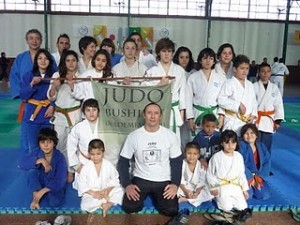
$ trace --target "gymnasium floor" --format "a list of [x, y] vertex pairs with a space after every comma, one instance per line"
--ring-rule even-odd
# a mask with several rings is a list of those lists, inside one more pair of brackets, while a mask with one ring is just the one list
[[[17, 225], [29, 225], [34, 223], [39, 220], [48, 220], [52, 222], [58, 214], [71, 214], [73, 221], [72, 225], [77, 225], [86, 224], [87, 215], [79, 210], [79, 201], [74, 190], [69, 186], [65, 205], [60, 208], [53, 209], [47, 208], [32, 211], [28, 208], [31, 198], [30, 194], [26, 190], [26, 174], [18, 169], [16, 159], [18, 155], [19, 141], [19, 125], [15, 120], [19, 103], [18, 100], [11, 100], [8, 89], [4, 84], [0, 84], [0, 129], [0, 225], [8, 224]], [[284, 100], [285, 104], [286, 121], [275, 135], [274, 140], [274, 148], [272, 158], [272, 164], [274, 176], [270, 177], [272, 196], [268, 201], [261, 201], [253, 200], [249, 201], [249, 206], [253, 209], [254, 213], [253, 218], [245, 224], [261, 225], [268, 224], [277, 225], [300, 224], [293, 220], [289, 214], [289, 209], [298, 207], [300, 209], [300, 194], [299, 190], [300, 182], [300, 174], [298, 170], [300, 163], [300, 152], [299, 148], [300, 144], [300, 93], [297, 86], [288, 85], [286, 89]], [[149, 204], [141, 213], [134, 215], [126, 215], [117, 207], [112, 210], [106, 219], [102, 219], [100, 211], [92, 224], [131, 224], [163, 224], [169, 220], [169, 218], [157, 214]], [[209, 203], [197, 208], [191, 208], [186, 204], [181, 206], [181, 208], [189, 208], [193, 212], [188, 223], [189, 224], [202, 224], [207, 225], [212, 223], [203, 218], [202, 213], [215, 210], [213, 204]]]

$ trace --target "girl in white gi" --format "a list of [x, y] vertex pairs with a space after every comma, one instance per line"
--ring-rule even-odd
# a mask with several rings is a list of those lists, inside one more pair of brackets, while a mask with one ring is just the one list
[[200, 148], [198, 144], [193, 142], [188, 142], [185, 148], [185, 159], [183, 160], [182, 171], [181, 183], [177, 193], [179, 200], [178, 198], [179, 203], [182, 202], [188, 202], [197, 208], [203, 202], [211, 200], [214, 197], [210, 193], [208, 188], [206, 184], [206, 171], [201, 167], [201, 163], [198, 159], [200, 156]]
[[[194, 67], [194, 61], [191, 50], [189, 48], [182, 46], [176, 50], [176, 51], [173, 58], [173, 62], [181, 66], [185, 70], [186, 80], [187, 80], [190, 75], [195, 72], [196, 72], [196, 69]], [[184, 124], [180, 127], [181, 145], [182, 150], [184, 149], [186, 144], [190, 141], [191, 137], [190, 132], [188, 121], [186, 119], [186, 113], [185, 111], [184, 120]]]
[[[107, 78], [112, 77], [111, 66], [111, 58], [108, 52], [104, 49], [99, 49], [94, 55], [91, 60], [91, 62], [92, 68], [80, 75], [80, 78], [90, 78], [91, 80], [82, 81], [79, 84], [81, 90], [84, 90], [85, 99], [94, 98], [94, 95], [91, 81], [94, 78]], [[104, 81], [100, 81], [98, 82], [102, 82]]]
[[103, 217], [106, 217], [106, 213], [113, 205], [122, 203], [124, 192], [120, 184], [119, 175], [115, 167], [107, 160], [103, 158], [105, 150], [104, 144], [102, 140], [98, 139], [94, 139], [89, 142], [88, 148], [88, 152], [90, 159], [85, 165], [82, 169], [78, 183], [78, 194], [82, 197], [81, 204], [81, 210], [93, 212], [100, 208], [102, 209]]
[[86, 119], [76, 124], [71, 130], [68, 136], [67, 145], [67, 151], [68, 155], [69, 167], [72, 167], [75, 171], [75, 179], [73, 183], [73, 186], [76, 190], [78, 186], [78, 177], [83, 167], [90, 159], [87, 148], [89, 143], [92, 139], [99, 138], [98, 135], [99, 107], [98, 103], [96, 99], [88, 99], [83, 102], [82, 111]]
[[251, 82], [247, 80], [247, 76], [249, 71], [250, 61], [248, 57], [244, 55], [238, 55], [233, 61], [233, 68], [235, 75], [231, 79], [227, 79], [223, 85], [219, 94], [217, 101], [219, 106], [218, 113], [225, 116], [223, 130], [230, 129], [235, 131], [240, 137], [240, 131], [241, 127], [247, 123], [252, 123], [257, 116], [257, 105], [255, 93], [253, 86]]
[[249, 209], [246, 201], [249, 197], [248, 192], [249, 187], [245, 172], [244, 160], [241, 154], [237, 151], [237, 146], [238, 138], [236, 133], [231, 130], [226, 130], [221, 134], [220, 143], [221, 150], [213, 155], [209, 162], [207, 172], [207, 180], [211, 194], [215, 196], [215, 200], [219, 209], [222, 210], [222, 214], [213, 214], [204, 216], [214, 220], [227, 221], [231, 223], [235, 220], [244, 221], [251, 216], [251, 210]]
[[230, 77], [234, 76], [233, 65], [232, 61], [235, 57], [235, 54], [233, 46], [229, 43], [225, 43], [221, 45], [218, 50], [217, 53], [218, 62], [216, 64], [215, 68], [218, 73], [223, 75], [227, 78], [232, 78]]
[[216, 61], [216, 56], [214, 51], [210, 48], [204, 48], [199, 53], [197, 61], [200, 66], [200, 70], [194, 73], [188, 78], [186, 92], [186, 117], [189, 122], [189, 127], [194, 137], [199, 131], [201, 127], [201, 122], [203, 117], [208, 114], [214, 114], [218, 119], [217, 110], [217, 98], [222, 86], [226, 79], [225, 77], [217, 73], [214, 68]]
[[123, 53], [125, 57], [124, 61], [121, 62], [114, 66], [112, 70], [113, 70], [114, 77], [124, 77], [124, 79], [117, 82], [120, 84], [127, 85], [132, 85], [136, 86], [140, 85], [142, 80], [138, 81], [134, 80], [131, 80], [131, 77], [141, 77], [145, 76], [147, 69], [147, 67], [138, 61], [137, 61], [135, 57], [137, 48], [137, 46], [136, 42], [132, 39], [126, 39], [123, 45]]
[[266, 63], [262, 63], [259, 67], [259, 74], [260, 80], [256, 83], [254, 83], [254, 89], [256, 94], [256, 98], [258, 103], [258, 117], [256, 121], [257, 126], [260, 133], [260, 139], [267, 147], [270, 154], [271, 154], [271, 149], [274, 131], [275, 133], [278, 128], [282, 120], [284, 120], [284, 110], [282, 98], [280, 91], [276, 85], [269, 81], [271, 74], [271, 69], [270, 65]]
[[96, 51], [97, 42], [95, 38], [90, 36], [83, 36], [79, 41], [79, 50], [80, 52], [83, 56], [79, 58], [79, 62], [78, 67], [79, 73], [81, 74], [90, 69], [92, 69], [91, 60], [94, 55]]
[[[59, 71], [53, 74], [52, 78], [64, 78], [67, 80], [61, 80], [57, 79], [52, 81], [49, 88], [49, 94], [51, 101], [55, 101], [55, 111], [54, 116], [52, 122], [56, 131], [58, 135], [58, 142], [57, 147], [64, 155], [67, 161], [67, 138], [68, 134], [73, 126], [79, 122], [82, 118], [81, 113], [81, 101], [84, 97], [83, 93], [78, 87], [74, 78], [78, 77], [78, 56], [76, 52], [71, 50], [66, 50], [68, 51], [64, 51], [61, 57], [61, 62], [58, 68]], [[69, 169], [68, 178], [68, 182], [73, 182], [73, 175], [72, 170]]]
[[[171, 89], [172, 97], [172, 107], [170, 119], [170, 129], [174, 131], [180, 141], [180, 133], [179, 128], [183, 123], [184, 111], [186, 107], [185, 101], [186, 101], [185, 95], [186, 83], [185, 73], [184, 69], [180, 66], [172, 62], [173, 54], [175, 50], [175, 45], [173, 41], [168, 38], [161, 38], [157, 43], [155, 49], [156, 54], [159, 61], [157, 66], [153, 67], [147, 71], [147, 76], [151, 77], [155, 77], [164, 76], [160, 81], [155, 81], [147, 82], [148, 85], [163, 85], [172, 82], [172, 91]], [[174, 76], [175, 78], [174, 80], [170, 80], [167, 76]]]

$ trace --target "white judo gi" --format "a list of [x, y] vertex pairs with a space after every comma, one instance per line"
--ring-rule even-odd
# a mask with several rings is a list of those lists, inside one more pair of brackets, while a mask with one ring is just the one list
[[259, 130], [264, 132], [273, 133], [274, 133], [275, 129], [274, 124], [275, 126], [274, 121], [279, 119], [282, 120], [284, 119], [284, 110], [282, 97], [280, 92], [277, 86], [268, 80], [268, 84], [266, 90], [263, 84], [259, 79], [259, 81], [253, 84], [256, 95], [257, 102], [258, 104], [258, 112], [257, 125]]
[[[195, 192], [197, 188], [203, 187], [200, 193], [197, 197], [196, 199], [187, 199], [189, 203], [196, 207], [200, 205], [203, 202], [211, 200], [214, 196], [210, 194], [206, 181], [206, 172], [202, 167], [201, 169], [201, 165], [200, 161], [197, 161], [196, 168], [195, 166], [194, 172], [190, 171], [186, 159], [184, 159], [183, 162], [182, 169], [182, 173], [181, 184], [185, 186], [185, 188], [189, 190], [191, 192]], [[177, 193], [178, 197], [183, 197], [187, 198], [181, 188], [179, 188]]]
[[[63, 153], [68, 163], [67, 148], [67, 140], [68, 134], [73, 126], [82, 120], [81, 109], [81, 101], [84, 97], [84, 95], [80, 88], [78, 88], [78, 84], [75, 82], [73, 92], [69, 86], [65, 81], [59, 88], [58, 92], [49, 100], [55, 101], [55, 108], [53, 124], [58, 136], [59, 141], [56, 147]], [[57, 72], [53, 74], [52, 78], [56, 78], [60, 77], [59, 73]], [[76, 72], [75, 77], [77, 77], [80, 75]], [[50, 84], [49, 91], [50, 91], [52, 84]]]
[[[246, 124], [248, 117], [252, 115], [257, 117], [257, 104], [256, 97], [253, 85], [249, 80], [245, 80], [245, 87], [243, 87], [236, 77], [232, 77], [231, 79], [227, 79], [224, 83], [219, 94], [217, 101], [219, 106], [218, 113], [225, 115], [224, 122], [223, 130], [230, 129], [235, 131], [240, 137], [240, 130], [242, 126]], [[244, 104], [246, 108], [246, 112], [243, 116], [239, 112], [240, 102]]]
[[[172, 82], [172, 87], [171, 91], [172, 95], [172, 108], [170, 118], [170, 129], [174, 131], [175, 132], [177, 136], [179, 141], [181, 140], [180, 137], [180, 127], [183, 123], [183, 120], [180, 114], [180, 110], [182, 110], [186, 109], [186, 99], [185, 95], [186, 89], [186, 82], [185, 73], [184, 69], [180, 66], [172, 62], [169, 70], [167, 75], [166, 73], [160, 62], [159, 62], [157, 66], [153, 67], [147, 71], [147, 75], [146, 76], [150, 77], [169, 76], [173, 76], [176, 78], [170, 82]], [[146, 85], [156, 85], [159, 83], [159, 79], [154, 81], [147, 81], [143, 83]]]
[[93, 67], [91, 64], [91, 59], [89, 62], [87, 67], [84, 62], [82, 57], [79, 57], [78, 66], [78, 70], [80, 74], [82, 74], [86, 71], [94, 68]]
[[222, 68], [220, 62], [218, 62], [215, 64], [215, 68], [216, 72], [222, 75], [228, 79], [232, 78], [234, 75], [233, 67], [233, 63], [231, 61], [231, 64], [227, 72], [227, 74]]
[[219, 93], [223, 84], [226, 80], [225, 76], [221, 75], [214, 70], [212, 70], [208, 81], [206, 77], [202, 70], [200, 70], [192, 74], [191, 74], [187, 81], [186, 94], [186, 118], [189, 119], [193, 118], [196, 125], [200, 126], [202, 118], [204, 114], [213, 113], [218, 119], [217, 110], [217, 104], [218, 106], [217, 100]]
[[[100, 208], [101, 204], [111, 202], [114, 204], [121, 204], [123, 198], [124, 192], [120, 184], [119, 175], [116, 169], [108, 160], [102, 159], [101, 169], [99, 175], [97, 173], [94, 162], [90, 161], [87, 162], [82, 169], [80, 175], [78, 182], [78, 195], [82, 197], [81, 202], [81, 210], [92, 212]], [[96, 191], [100, 191], [109, 187], [114, 187], [108, 195], [108, 198], [97, 199], [86, 193], [87, 191], [91, 190]]]
[[246, 200], [243, 194], [243, 191], [247, 191], [249, 188], [247, 179], [245, 173], [245, 169], [243, 157], [238, 151], [234, 151], [232, 156], [225, 155], [224, 151], [219, 151], [213, 155], [209, 162], [206, 177], [210, 190], [219, 189], [219, 195], [215, 197], [215, 200], [219, 209], [226, 211], [229, 211], [233, 209], [242, 210], [248, 207]]

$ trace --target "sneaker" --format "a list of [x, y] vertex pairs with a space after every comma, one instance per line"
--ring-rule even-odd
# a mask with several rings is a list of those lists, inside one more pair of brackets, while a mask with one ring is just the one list
[[166, 225], [180, 225], [184, 224], [188, 222], [188, 218], [190, 214], [190, 211], [187, 209], [182, 209], [184, 210], [180, 210], [177, 215], [170, 220], [170, 221], [165, 224]]
[[71, 217], [66, 215], [59, 215], [54, 221], [54, 225], [71, 225]]

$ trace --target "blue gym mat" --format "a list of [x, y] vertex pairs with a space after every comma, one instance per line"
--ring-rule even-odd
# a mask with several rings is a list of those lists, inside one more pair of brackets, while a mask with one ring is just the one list
[[[43, 207], [39, 210], [30, 210], [29, 206], [32, 199], [32, 195], [27, 188], [27, 181], [26, 172], [17, 167], [18, 151], [18, 141], [14, 138], [18, 133], [18, 127], [13, 127], [15, 116], [16, 112], [5, 114], [8, 118], [0, 119], [0, 209], [0, 214], [28, 214], [51, 213], [85, 213], [80, 210], [80, 199], [77, 195], [77, 193], [69, 183], [67, 187], [66, 198], [65, 204], [58, 208], [51, 208]], [[255, 211], [285, 211], [291, 208], [300, 207], [300, 194], [299, 190], [300, 182], [300, 174], [298, 170], [300, 163], [300, 132], [286, 126], [284, 124], [274, 136], [274, 142], [272, 154], [272, 172], [275, 174], [269, 178], [272, 195], [270, 199], [264, 201], [252, 199], [248, 201], [250, 207]], [[193, 207], [187, 203], [181, 203], [180, 208], [187, 208], [192, 212], [213, 212], [217, 210], [213, 202], [207, 202], [198, 207]], [[1, 114], [3, 114], [3, 110], [10, 107], [15, 108], [18, 102], [7, 101], [7, 96], [0, 95]], [[150, 214], [154, 213], [158, 213], [154, 208], [150, 198], [145, 200], [145, 207], [140, 213]], [[119, 205], [111, 209], [108, 213], [115, 214], [123, 213]], [[5, 128], [10, 123], [11, 129]], [[2, 107], [4, 102], [6, 107]], [[11, 144], [7, 144], [9, 141]], [[101, 213], [100, 209], [98, 212]]]

